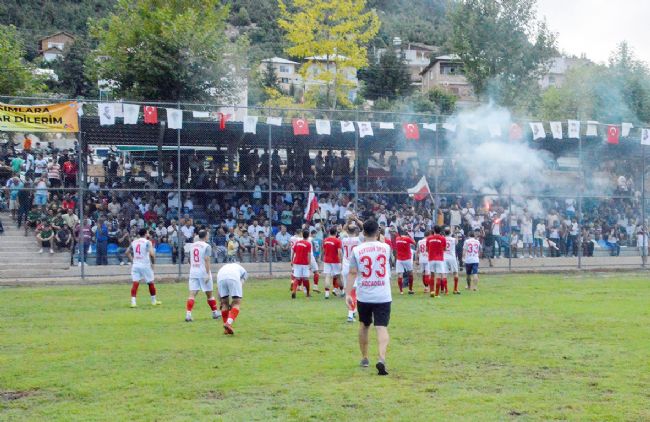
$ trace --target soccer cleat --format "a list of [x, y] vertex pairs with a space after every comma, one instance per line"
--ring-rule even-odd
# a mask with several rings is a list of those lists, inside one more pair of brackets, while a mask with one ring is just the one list
[[455, 295], [459, 295], [462, 293], [459, 291], [454, 291], [453, 294]]
[[314, 286], [312, 290], [313, 292], [317, 293], [321, 293], [318, 287], [316, 286]]
[[368, 368], [369, 366], [369, 360], [367, 358], [363, 358], [360, 362], [360, 366], [364, 368]]
[[403, 295], [404, 294], [403, 291], [400, 291], [400, 295]]
[[215, 311], [213, 311], [212, 314], [212, 318], [216, 320], [221, 318], [221, 316], [219, 312]]
[[192, 316], [189, 316], [189, 315], [185, 317], [185, 322], [193, 322]]
[[131, 303], [130, 306], [132, 308], [136, 308], [137, 306], [137, 304], [135, 303]]
[[296, 299], [296, 293], [294, 292], [292, 292], [291, 297], [292, 299]]
[[409, 295], [413, 295], [416, 293], [412, 290], [409, 290], [408, 293]]
[[231, 325], [232, 324], [230, 324], [226, 322], [223, 326], [226, 333], [226, 334], [233, 335], [234, 333], [234, 331]]
[[376, 364], [376, 367], [378, 371], [378, 375], [383, 376], [388, 375], [388, 373], [386, 370], [386, 368], [384, 362], [381, 362], [381, 361]]
[[162, 302], [157, 300], [153, 301], [152, 300], [151, 305], [154, 306], [162, 305]]
[[355, 321], [354, 317], [350, 316], [347, 318], [347, 322], [350, 323], [356, 322]]

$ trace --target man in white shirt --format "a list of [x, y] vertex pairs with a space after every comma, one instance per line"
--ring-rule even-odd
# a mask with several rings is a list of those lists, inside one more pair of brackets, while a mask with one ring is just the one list
[[206, 241], [209, 233], [205, 230], [199, 230], [198, 235], [198, 241], [190, 245], [190, 251], [189, 296], [186, 305], [186, 313], [185, 322], [193, 322], [192, 311], [194, 306], [196, 296], [199, 290], [203, 291], [206, 295], [208, 304], [211, 309], [213, 319], [217, 319], [219, 316], [217, 309], [217, 302], [213, 295], [213, 280], [211, 270], [211, 264], [212, 248]]
[[243, 295], [243, 283], [248, 277], [246, 270], [240, 265], [236, 263], [230, 263], [224, 265], [219, 271], [217, 275], [217, 282], [221, 305], [221, 313], [224, 324], [224, 334], [233, 335], [234, 331], [232, 325], [239, 314], [241, 302]]
[[152, 243], [146, 238], [147, 234], [147, 229], [141, 228], [138, 233], [139, 237], [132, 242], [126, 253], [127, 258], [132, 262], [132, 269], [131, 271], [133, 284], [131, 290], [131, 308], [137, 307], [136, 300], [137, 292], [140, 282], [145, 281], [148, 286], [151, 298], [151, 304], [154, 306], [162, 304], [156, 299], [156, 289], [154, 283], [153, 265], [155, 258], [155, 253]]
[[354, 249], [350, 258], [349, 267], [349, 274], [345, 284], [347, 306], [352, 306], [354, 301], [352, 294], [353, 289], [356, 288], [357, 304], [360, 324], [359, 335], [359, 345], [362, 356], [361, 367], [369, 367], [368, 352], [368, 346], [369, 328], [373, 321], [377, 332], [378, 350], [379, 357], [376, 367], [379, 375], [388, 375], [385, 364], [387, 347], [389, 342], [389, 335], [387, 327], [390, 319], [392, 297], [390, 282], [390, 261], [391, 251], [388, 245], [377, 240], [379, 235], [379, 225], [373, 220], [368, 220], [363, 225], [364, 242]]
[[481, 248], [480, 242], [475, 237], [475, 233], [471, 230], [468, 238], [463, 245], [463, 261], [465, 264], [467, 280], [467, 290], [471, 289], [474, 291], [478, 291], [478, 286], [479, 256]]

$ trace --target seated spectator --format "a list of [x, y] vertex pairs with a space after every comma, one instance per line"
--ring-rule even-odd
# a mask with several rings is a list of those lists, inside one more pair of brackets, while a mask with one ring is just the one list
[[70, 228], [64, 224], [61, 228], [56, 231], [55, 239], [55, 243], [59, 251], [72, 251], [72, 234]]
[[50, 255], [54, 253], [53, 246], [54, 231], [51, 226], [49, 222], [44, 222], [42, 229], [38, 232], [36, 237], [40, 248], [39, 253], [43, 253], [43, 248], [49, 248]]
[[238, 243], [235, 237], [234, 233], [230, 233], [228, 237], [227, 252], [227, 262], [235, 262], [238, 255], [239, 244]]

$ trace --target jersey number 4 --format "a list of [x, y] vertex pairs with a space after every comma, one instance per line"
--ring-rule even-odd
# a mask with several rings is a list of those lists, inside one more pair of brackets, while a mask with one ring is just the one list
[[139, 244], [137, 244], [135, 250], [136, 254], [140, 255], [141, 253], [141, 245]]
[[[360, 261], [364, 267], [361, 274], [362, 278], [369, 278], [372, 274], [373, 262], [371, 256], [361, 256]], [[384, 278], [386, 275], [386, 264], [387, 260], [386, 256], [382, 254], [383, 255], [378, 255], [376, 259], [379, 264], [379, 268], [374, 272], [378, 278]]]

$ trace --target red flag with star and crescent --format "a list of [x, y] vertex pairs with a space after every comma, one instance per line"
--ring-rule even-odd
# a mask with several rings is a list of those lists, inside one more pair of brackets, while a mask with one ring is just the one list
[[144, 106], [144, 123], [147, 124], [158, 124], [158, 112], [157, 107], [151, 106]]
[[612, 125], [609, 125], [607, 129], [607, 142], [610, 144], [619, 144], [620, 133], [620, 129], [616, 126]]
[[294, 135], [309, 135], [309, 128], [307, 120], [302, 118], [294, 118], [292, 121]]
[[417, 124], [413, 123], [403, 123], [403, 128], [406, 140], [407, 139], [418, 140], [419, 138], [419, 129]]

